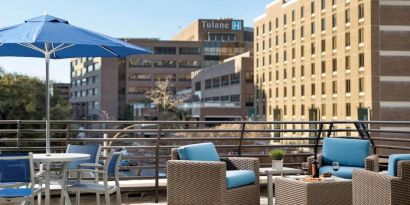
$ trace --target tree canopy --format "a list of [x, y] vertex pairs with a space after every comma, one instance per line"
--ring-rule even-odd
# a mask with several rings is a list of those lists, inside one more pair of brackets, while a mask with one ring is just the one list
[[[17, 74], [7, 73], [0, 67], [0, 120], [41, 120], [45, 119], [46, 111], [45, 100], [46, 102], [45, 82], [44, 82], [37, 78]], [[72, 115], [71, 112], [71, 107], [68, 101], [61, 98], [61, 96], [56, 89], [51, 99], [51, 119], [60, 120], [70, 119]]]

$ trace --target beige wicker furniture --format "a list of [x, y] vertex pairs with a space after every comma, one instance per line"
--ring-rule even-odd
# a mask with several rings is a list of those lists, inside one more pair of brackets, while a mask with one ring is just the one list
[[[259, 160], [255, 158], [237, 158], [233, 157], [225, 158], [221, 158], [221, 162], [190, 161], [186, 160], [179, 160], [178, 149], [172, 149], [171, 154], [171, 159], [167, 163], [167, 201], [169, 205], [199, 205], [203, 204], [222, 205], [256, 205], [260, 204], [259, 169]], [[256, 177], [256, 182], [253, 184], [231, 189], [227, 189], [226, 170], [254, 170]]]
[[298, 180], [293, 177], [279, 177], [275, 179], [276, 205], [348, 205], [352, 204], [352, 180], [346, 179], [336, 178], [335, 180], [331, 181], [307, 182], [302, 180]]
[[397, 177], [393, 177], [386, 174], [382, 174], [368, 171], [364, 170], [354, 170], [353, 175], [353, 204], [358, 205], [401, 205], [410, 204], [410, 161], [399, 161], [397, 169]]
[[267, 181], [268, 199], [268, 205], [273, 205], [273, 175], [282, 175], [280, 176], [289, 175], [298, 175], [302, 173], [303, 172], [299, 169], [291, 168], [287, 167], [283, 167], [283, 169], [277, 170], [279, 169], [267, 168], [260, 168], [258, 172], [263, 173], [267, 175]]

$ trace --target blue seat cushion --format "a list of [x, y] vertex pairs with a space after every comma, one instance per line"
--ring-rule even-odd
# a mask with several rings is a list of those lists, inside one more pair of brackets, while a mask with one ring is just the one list
[[226, 172], [227, 182], [227, 188], [229, 189], [233, 188], [247, 185], [252, 184], [256, 182], [256, 176], [253, 170], [231, 170]]
[[410, 154], [393, 154], [389, 156], [388, 167], [388, 175], [393, 176], [397, 176], [397, 172], [398, 162], [402, 160], [410, 160]]
[[25, 197], [29, 197], [32, 193], [32, 189], [28, 188], [6, 188], [4, 189], [0, 189], [0, 198], [12, 198]]
[[183, 146], [179, 148], [178, 147], [179, 158], [182, 160], [206, 161], [220, 161], [217, 151], [214, 144], [212, 143], [202, 143], [198, 144], [195, 144]]
[[352, 179], [352, 174], [354, 169], [363, 169], [365, 168], [358, 167], [354, 167], [340, 166], [338, 171], [335, 173], [332, 168], [332, 166], [321, 166], [319, 170], [319, 174], [321, 175], [327, 172], [333, 173], [331, 174], [333, 175], [337, 175], [335, 176], [347, 179]]
[[355, 139], [333, 138], [324, 138], [323, 143], [322, 156], [323, 154], [323, 165], [332, 165], [332, 162], [339, 162], [339, 166], [356, 167], [364, 167], [365, 159], [369, 156], [370, 152], [370, 142], [367, 140]]

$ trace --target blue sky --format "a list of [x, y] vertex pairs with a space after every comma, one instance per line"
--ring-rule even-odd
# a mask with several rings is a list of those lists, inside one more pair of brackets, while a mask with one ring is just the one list
[[[7, 2], [0, 7], [0, 27], [4, 27], [21, 23], [26, 19], [47, 13], [67, 20], [74, 25], [98, 32], [115, 37], [133, 37], [137, 38], [154, 37], [164, 39], [169, 39], [183, 28], [187, 26], [196, 19], [201, 18], [225, 18], [229, 17], [241, 19], [245, 20], [245, 26], [253, 26], [253, 19], [262, 14], [265, 10], [265, 6], [274, 0], [68, 0], [64, 1], [48, 0], [15, 0]], [[0, 66], [9, 72], [15, 72], [44, 78], [44, 59], [0, 57]], [[69, 82], [69, 60], [56, 60], [51, 62], [51, 79], [60, 82]]]

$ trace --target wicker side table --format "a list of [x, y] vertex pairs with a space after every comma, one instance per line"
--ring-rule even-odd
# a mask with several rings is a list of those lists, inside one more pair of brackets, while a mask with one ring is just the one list
[[276, 190], [276, 205], [330, 205], [328, 204], [337, 205], [352, 205], [352, 180], [341, 179], [339, 178], [332, 181], [307, 182], [302, 180], [298, 180], [294, 178], [290, 177], [278, 177], [275, 182]]

